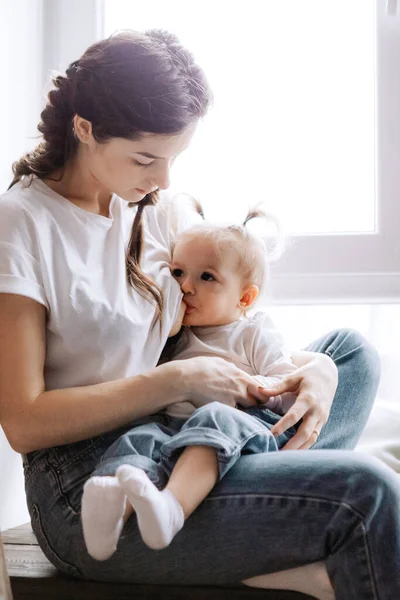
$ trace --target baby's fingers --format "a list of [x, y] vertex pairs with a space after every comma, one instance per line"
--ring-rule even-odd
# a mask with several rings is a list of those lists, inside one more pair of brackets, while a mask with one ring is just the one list
[[259, 387], [260, 393], [265, 399], [266, 402], [268, 398], [283, 394], [287, 392], [294, 392], [298, 389], [299, 383], [299, 379], [300, 378], [296, 377], [289, 376], [284, 378], [280, 381], [267, 387]]
[[250, 396], [251, 397], [255, 399], [257, 404], [264, 404], [268, 402], [270, 396], [267, 395], [263, 393], [264, 389], [260, 387], [258, 383], [250, 383], [247, 387], [247, 391]]

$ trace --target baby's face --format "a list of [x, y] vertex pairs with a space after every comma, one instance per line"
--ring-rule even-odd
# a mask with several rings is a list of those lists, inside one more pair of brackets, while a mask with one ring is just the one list
[[192, 235], [188, 234], [182, 236], [175, 246], [171, 268], [171, 273], [180, 285], [184, 296], [183, 300], [187, 306], [183, 321], [183, 325], [198, 326], [204, 326], [223, 325], [235, 321], [241, 316], [242, 312], [239, 307], [242, 288], [242, 277], [237, 271], [237, 260], [226, 250], [218, 252], [213, 242], [205, 239], [200, 235]]

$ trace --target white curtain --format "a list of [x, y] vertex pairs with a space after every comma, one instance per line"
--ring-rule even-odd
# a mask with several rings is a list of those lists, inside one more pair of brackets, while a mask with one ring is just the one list
[[2, 84], [0, 96], [1, 132], [2, 143], [0, 147], [0, 194], [8, 187], [12, 176], [11, 171], [11, 164], [25, 152], [36, 145], [38, 133], [36, 127], [41, 110], [43, 81], [42, 72], [42, 0], [13, 0], [13, 2], [0, 2], [0, 55], [2, 59]]

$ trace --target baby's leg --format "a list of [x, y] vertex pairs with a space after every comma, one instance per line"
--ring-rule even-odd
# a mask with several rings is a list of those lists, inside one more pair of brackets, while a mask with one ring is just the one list
[[177, 433], [168, 440], [160, 449], [161, 465], [167, 473], [171, 473], [170, 480], [162, 493], [155, 487], [144, 472], [132, 466], [124, 465], [118, 469], [117, 476], [137, 514], [139, 528], [144, 542], [153, 549], [160, 549], [169, 545], [176, 534], [182, 527], [184, 522], [207, 496], [218, 480], [233, 466], [240, 456], [243, 449], [247, 452], [266, 452], [277, 449], [276, 441], [264, 423], [242, 412], [216, 402], [197, 409]]
[[115, 475], [118, 468], [123, 464], [132, 464], [148, 471], [153, 480], [161, 487], [166, 483], [167, 477], [159, 465], [159, 449], [176, 431], [169, 432], [165, 426], [159, 427], [160, 418], [156, 415], [139, 421], [123, 433], [112, 432], [108, 435], [113, 441], [102, 457], [92, 476], [85, 484], [82, 500], [82, 520], [84, 536], [89, 555], [99, 560], [106, 560], [114, 553], [124, 524], [133, 511], [131, 504], [127, 502], [125, 493]]
[[150, 480], [144, 471], [129, 465], [122, 465], [117, 472], [117, 477], [136, 513], [141, 534], [144, 542], [152, 549], [162, 549], [169, 545], [175, 536], [183, 526], [184, 522], [213, 488], [218, 478], [218, 471], [217, 454], [214, 448], [203, 446], [190, 446], [183, 451], [174, 468], [167, 486], [163, 491], [159, 491]]

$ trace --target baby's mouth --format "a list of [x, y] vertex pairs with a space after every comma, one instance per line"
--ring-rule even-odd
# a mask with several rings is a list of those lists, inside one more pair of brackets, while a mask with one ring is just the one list
[[187, 300], [183, 299], [183, 301], [186, 305], [186, 309], [185, 314], [190, 314], [194, 309], [195, 311], [195, 307], [193, 307]]

